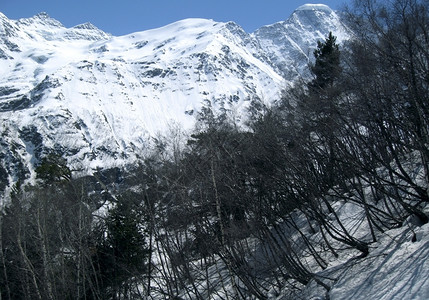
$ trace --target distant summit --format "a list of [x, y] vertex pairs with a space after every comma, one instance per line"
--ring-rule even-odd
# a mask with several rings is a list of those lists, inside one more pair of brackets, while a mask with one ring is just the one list
[[48, 19], [51, 17], [47, 14], [49, 13], [43, 12], [41, 12], [34, 16], [36, 18], [44, 19]]
[[300, 6], [294, 11], [309, 11], [307, 10], [314, 11], [323, 11], [328, 13], [332, 13], [333, 11], [329, 6], [322, 4], [305, 4]]
[[288, 80], [293, 80], [298, 76], [309, 76], [308, 62], [313, 59], [312, 54], [316, 41], [325, 38], [331, 30], [337, 38], [339, 42], [349, 39], [350, 32], [344, 24], [341, 19], [332, 9], [325, 5], [321, 4], [305, 4], [296, 9], [287, 20], [270, 25], [264, 26], [254, 32], [253, 35], [260, 43], [264, 51], [275, 68], [282, 76]]
[[31, 26], [36, 27], [42, 25], [44, 25], [48, 27], [64, 27], [61, 22], [57, 20], [52, 18], [45, 12], [41, 12], [32, 17], [19, 19], [16, 23], [17, 25], [26, 26]]
[[87, 22], [86, 23], [77, 25], [72, 28], [79, 29], [96, 30], [100, 30], [98, 28], [91, 23]]

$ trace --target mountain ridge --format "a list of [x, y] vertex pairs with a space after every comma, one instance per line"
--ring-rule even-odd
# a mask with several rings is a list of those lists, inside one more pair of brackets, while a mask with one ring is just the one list
[[[292, 14], [290, 24], [299, 24], [291, 30], [283, 24], [284, 29], [277, 31], [267, 27], [264, 34], [259, 30], [249, 35], [235, 22], [226, 23], [203, 19], [186, 19], [158, 28], [116, 37], [105, 33], [88, 22], [68, 29], [59, 22], [42, 13], [30, 18], [13, 21], [0, 14], [0, 63], [2, 76], [0, 80], [0, 117], [3, 125], [0, 132], [5, 142], [0, 146], [1, 159], [5, 162], [0, 171], [3, 179], [9, 185], [17, 181], [33, 181], [35, 176], [34, 165], [51, 151], [65, 157], [69, 165], [80, 174], [91, 174], [95, 169], [127, 165], [137, 161], [149, 146], [152, 137], [167, 130], [174, 123], [189, 131], [195, 122], [195, 115], [207, 104], [215, 110], [227, 110], [243, 122], [248, 116], [246, 111], [252, 101], [264, 101], [268, 103], [278, 98], [281, 90], [299, 76], [307, 76], [306, 69], [311, 55], [296, 56], [295, 52], [303, 53], [330, 31], [341, 30], [340, 40], [348, 38], [335, 12], [308, 5], [305, 12], [315, 17], [301, 22], [299, 9]], [[305, 35], [301, 25], [306, 22], [318, 26], [318, 32], [307, 34], [308, 40], [300, 39], [288, 48], [282, 46], [286, 34], [289, 41]]]

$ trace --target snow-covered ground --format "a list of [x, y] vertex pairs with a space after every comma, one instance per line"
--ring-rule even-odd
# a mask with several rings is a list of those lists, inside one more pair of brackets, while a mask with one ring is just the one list
[[[302, 292], [295, 296], [299, 299], [305, 299], [320, 300], [324, 299], [337, 300], [351, 299], [356, 300], [429, 300], [429, 224], [420, 226], [411, 220], [401, 227], [377, 234], [377, 242], [371, 243], [369, 255], [363, 258], [358, 258], [355, 251], [343, 250], [338, 259], [331, 259], [329, 267], [317, 273], [320, 279], [332, 287], [327, 295], [326, 290], [314, 282], [310, 283]], [[339, 213], [350, 217], [346, 225], [350, 225], [357, 220], [350, 216], [358, 214], [359, 209], [348, 208]], [[276, 299], [280, 300], [291, 299], [290, 294], [285, 291], [283, 295]], [[359, 230], [359, 226], [352, 228]]]
[[369, 256], [365, 258], [357, 260], [352, 260], [343, 265], [338, 271], [333, 274], [337, 279], [330, 293], [330, 300], [341, 300], [345, 299], [364, 300], [372, 299], [383, 300], [425, 300], [429, 299], [429, 223], [415, 229], [416, 241], [412, 242], [413, 231], [411, 227], [405, 226], [398, 229], [391, 230], [379, 236], [379, 241], [371, 245], [371, 252]]
[[[326, 268], [322, 270], [318, 265], [313, 256], [304, 249], [299, 258], [306, 267], [314, 272], [317, 278], [330, 288], [329, 292], [313, 280], [305, 288], [293, 279], [287, 279], [283, 283], [283, 288], [271, 276], [271, 272], [276, 272], [276, 262], [280, 262], [263, 244], [261, 240], [250, 237], [244, 243], [249, 249], [253, 249], [253, 253], [246, 253], [248, 265], [255, 273], [254, 280], [261, 280], [262, 284], [266, 289], [267, 299], [274, 300], [381, 300], [429, 300], [429, 224], [421, 225], [411, 217], [400, 227], [375, 234], [377, 242], [371, 242], [370, 236], [363, 209], [352, 203], [339, 201], [332, 204], [343, 224], [354, 236], [369, 243], [369, 254], [365, 257], [360, 257], [360, 252], [334, 240], [328, 237], [329, 241], [339, 254], [336, 258], [325, 246], [319, 230], [310, 235], [307, 219], [300, 213], [296, 212], [291, 215], [302, 232], [306, 233], [308, 239], [312, 241], [313, 246], [328, 264]], [[207, 296], [207, 288], [211, 290], [210, 299], [224, 299], [230, 297], [234, 299], [234, 290], [228, 267], [217, 255], [209, 259], [210, 263], [204, 260], [196, 260], [188, 263], [189, 272], [195, 279], [192, 284], [199, 290], [200, 296]], [[299, 252], [301, 235], [284, 223], [281, 230]], [[194, 289], [189, 285], [188, 293], [184, 290], [179, 295], [184, 299], [198, 299], [197, 295], [193, 293]], [[167, 254], [161, 252], [154, 256], [154, 262], [168, 264]], [[175, 234], [176, 241], [185, 240], [190, 237], [178, 230]], [[234, 276], [235, 284], [246, 290], [240, 278]], [[164, 286], [163, 280], [159, 280], [156, 284]], [[429, 214], [429, 205], [424, 213]], [[178, 242], [177, 252], [181, 250]], [[249, 295], [249, 299], [256, 299]]]

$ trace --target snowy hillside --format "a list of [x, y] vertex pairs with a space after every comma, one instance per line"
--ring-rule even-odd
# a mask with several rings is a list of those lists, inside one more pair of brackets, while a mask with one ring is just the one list
[[2, 124], [0, 154], [3, 164], [0, 168], [0, 177], [3, 183], [2, 189], [9, 183], [34, 178], [33, 166], [47, 153], [52, 151], [66, 158], [72, 169], [84, 174], [98, 168], [107, 168], [132, 163], [141, 156], [153, 136], [168, 129], [171, 124], [178, 124], [188, 130], [194, 123], [196, 114], [203, 105], [211, 105], [214, 109], [225, 108], [241, 119], [245, 118], [246, 110], [251, 100], [274, 101], [289, 81], [306, 72], [310, 49], [331, 30], [342, 39], [348, 36], [337, 15], [327, 7], [319, 5], [301, 6], [287, 21], [261, 28], [253, 34], [246, 33], [240, 26], [232, 22], [224, 23], [201, 19], [186, 19], [161, 28], [119, 37], [110, 36], [89, 23], [67, 28], [43, 12], [29, 19], [10, 20], [0, 12], [0, 117]]
[[287, 20], [270, 25], [264, 26], [254, 32], [252, 36], [259, 41], [263, 50], [268, 56], [276, 70], [285, 78], [292, 80], [300, 75], [309, 76], [307, 62], [313, 58], [314, 41], [322, 39], [326, 36], [326, 32], [332, 31], [340, 43], [349, 38], [349, 30], [342, 22], [339, 15], [332, 10], [328, 6], [321, 4], [307, 4], [298, 7], [292, 15]]
[[[377, 242], [370, 243], [370, 254], [364, 258], [356, 258], [356, 251], [349, 249], [343, 249], [338, 258], [330, 257], [329, 267], [317, 273], [324, 282], [332, 285], [328, 299], [333, 300], [353, 299], [360, 300], [372, 299], [377, 300], [423, 300], [429, 298], [429, 286], [427, 280], [429, 273], [429, 263], [427, 259], [429, 255], [429, 224], [421, 225], [415, 218], [411, 217], [399, 228], [392, 229], [377, 235]], [[362, 209], [350, 203], [336, 203], [335, 208], [345, 226], [351, 229], [358, 236], [369, 240], [367, 224], [363, 221], [364, 213]], [[327, 299], [326, 290], [313, 282], [298, 294], [299, 299]], [[285, 289], [286, 293], [275, 299], [281, 300], [291, 299], [290, 291]], [[319, 234], [315, 234], [311, 239], [321, 241]], [[307, 263], [316, 265], [315, 261], [310, 259]]]
[[[363, 38], [356, 34], [353, 52], [342, 52], [350, 34], [338, 14], [323, 4], [307, 4], [298, 8], [288, 19], [247, 33], [235, 22], [224, 23], [203, 19], [186, 19], [156, 29], [119, 36], [109, 35], [89, 23], [67, 28], [43, 12], [29, 19], [11, 20], [0, 12], [0, 198], [2, 205], [0, 216], [0, 295], [2, 299], [187, 299], [423, 300], [429, 299], [429, 172], [427, 86], [429, 32], [427, 3], [410, 11], [382, 8], [354, 17], [365, 24]], [[195, 120], [210, 108], [216, 113], [227, 112], [233, 121], [206, 118], [203, 125]], [[255, 114], [247, 109], [260, 101], [272, 107], [245, 124]], [[290, 97], [277, 101], [283, 89], [303, 78], [289, 93]], [[314, 54], [313, 81], [308, 76]], [[313, 49], [331, 31], [333, 35]], [[187, 146], [177, 147], [182, 136]]]

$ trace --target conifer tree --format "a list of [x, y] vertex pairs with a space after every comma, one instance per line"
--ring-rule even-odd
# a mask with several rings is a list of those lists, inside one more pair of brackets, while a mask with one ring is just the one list
[[327, 38], [322, 42], [318, 40], [317, 47], [314, 51], [315, 62], [310, 68], [315, 78], [306, 85], [306, 91], [302, 90], [297, 97], [297, 109], [296, 113], [297, 117], [301, 119], [301, 124], [305, 133], [315, 132], [324, 136], [332, 131], [332, 126], [333, 118], [337, 109], [340, 91], [338, 82], [341, 74], [340, 57], [340, 53], [339, 46], [336, 42], [336, 37], [330, 32]]
[[147, 259], [149, 255], [149, 251], [147, 243], [147, 233], [142, 223], [143, 217], [138, 207], [131, 200], [121, 197], [114, 208], [110, 210], [106, 220], [102, 243], [99, 247], [97, 254], [100, 278], [113, 299], [119, 295], [129, 295], [131, 288], [131, 279], [144, 273], [147, 266]]
[[339, 46], [336, 42], [336, 38], [330, 31], [328, 36], [324, 42], [318, 41], [317, 47], [314, 51], [315, 63], [311, 68], [312, 73], [315, 75], [315, 79], [310, 83], [310, 87], [318, 89], [323, 89], [332, 86], [341, 73], [340, 60], [340, 53]]
[[64, 158], [58, 155], [54, 154], [50, 154], [43, 158], [39, 165], [35, 169], [37, 176], [37, 178], [42, 180], [44, 184], [49, 184], [54, 182], [69, 181], [71, 180], [71, 171], [68, 167]]

